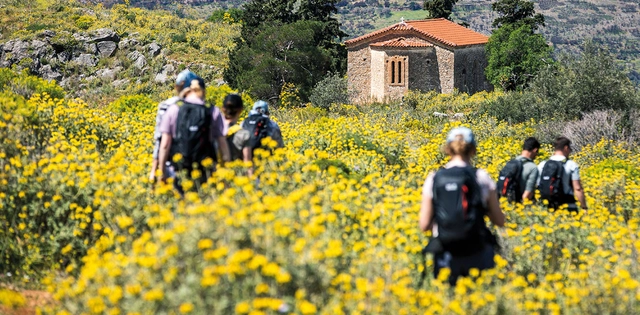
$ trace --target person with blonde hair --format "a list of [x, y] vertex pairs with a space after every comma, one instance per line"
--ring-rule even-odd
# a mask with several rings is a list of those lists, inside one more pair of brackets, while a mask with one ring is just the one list
[[497, 198], [495, 183], [486, 171], [472, 167], [470, 162], [476, 153], [476, 142], [472, 131], [465, 127], [458, 127], [450, 131], [447, 137], [444, 151], [450, 156], [449, 162], [441, 169], [428, 175], [423, 187], [421, 208], [419, 215], [419, 226], [422, 231], [432, 230], [433, 236], [423, 251], [434, 254], [434, 277], [444, 268], [450, 269], [449, 282], [453, 286], [459, 277], [468, 275], [470, 269], [475, 268], [479, 270], [493, 268], [496, 241], [484, 222], [485, 214], [496, 226], [504, 226], [505, 218]]
[[[217, 141], [223, 161], [229, 161], [229, 151], [224, 133], [224, 126], [220, 111], [216, 106], [205, 106], [205, 84], [202, 78], [195, 76], [181, 92], [182, 102], [170, 106], [163, 117], [160, 126], [161, 138], [159, 157], [159, 165], [170, 163], [169, 174], [164, 174], [163, 179], [169, 177], [175, 177], [175, 171], [187, 170], [187, 175], [200, 174], [195, 179], [200, 183], [205, 182], [209, 173], [214, 170], [217, 157], [214, 142]], [[176, 177], [173, 184], [182, 195], [182, 190]]]

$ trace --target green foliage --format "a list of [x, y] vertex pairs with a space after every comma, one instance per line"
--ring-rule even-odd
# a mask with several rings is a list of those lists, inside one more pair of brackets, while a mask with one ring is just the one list
[[537, 30], [540, 26], [544, 26], [544, 15], [535, 13], [534, 4], [532, 1], [520, 0], [498, 0], [492, 4], [492, 10], [498, 13], [500, 16], [494, 20], [492, 27], [500, 27], [504, 25], [511, 25], [515, 26], [528, 25], [533, 31]]
[[480, 108], [480, 112], [486, 113], [499, 119], [515, 123], [527, 121], [533, 119], [537, 121], [564, 121], [580, 119], [584, 115], [595, 111], [610, 110], [618, 111], [624, 113], [620, 128], [629, 129], [629, 118], [634, 109], [640, 108], [640, 94], [636, 89], [634, 85], [616, 64], [611, 54], [588, 41], [584, 47], [584, 51], [579, 57], [569, 56], [563, 56], [558, 63], [544, 67], [533, 81], [526, 92], [511, 92], [485, 104]]
[[[224, 98], [229, 94], [238, 92], [232, 89], [227, 85], [219, 85], [221, 86], [210, 85], [206, 87], [206, 92], [205, 96], [206, 98], [206, 103], [212, 105], [219, 107], [223, 105]], [[245, 112], [248, 112], [252, 107], [254, 100], [246, 93], [240, 93], [242, 99]]]
[[440, 18], [451, 19], [450, 17], [453, 11], [453, 8], [457, 1], [458, 0], [425, 0], [423, 6], [424, 10], [428, 10], [430, 18]]
[[324, 74], [332, 70], [332, 52], [318, 45], [315, 39], [323, 36], [324, 24], [316, 21], [298, 21], [291, 24], [264, 26], [259, 34], [253, 39], [252, 43], [240, 43], [237, 49], [230, 54], [230, 66], [225, 72], [225, 78], [231, 86], [240, 90], [247, 90], [257, 98], [273, 103], [278, 100], [283, 85], [287, 82], [293, 83], [299, 88], [300, 96], [303, 101], [307, 100], [311, 90]]
[[120, 113], [139, 113], [152, 112], [157, 108], [157, 103], [155, 102], [147, 96], [143, 95], [127, 95], [120, 98], [110, 104], [109, 105], [109, 110]]
[[493, 32], [486, 47], [488, 58], [488, 65], [485, 71], [487, 78], [494, 86], [498, 86], [505, 90], [510, 91], [518, 89], [526, 88], [530, 82], [541, 68], [553, 62], [551, 58], [552, 48], [548, 46], [542, 35], [534, 33], [529, 25], [524, 24], [520, 26], [504, 25]]
[[600, 110], [616, 110], [627, 112], [640, 106], [639, 94], [634, 85], [616, 63], [613, 56], [607, 51], [592, 42], [588, 41], [584, 44], [583, 52], [579, 57], [563, 55], [557, 67], [549, 67], [542, 71], [531, 86], [534, 93], [551, 104], [553, 108], [557, 108], [554, 115], [561, 115], [566, 119], [575, 119], [580, 118], [582, 114]]
[[231, 24], [236, 23], [240, 23], [242, 19], [243, 13], [242, 9], [230, 8], [232, 9], [224, 10], [221, 9], [213, 11], [211, 15], [207, 20], [211, 22], [220, 23], [226, 23]]
[[349, 101], [349, 97], [346, 78], [338, 74], [330, 74], [317, 84], [316, 85], [311, 93], [310, 100], [313, 105], [320, 108], [327, 109], [333, 104], [348, 103]]
[[14, 93], [28, 99], [33, 95], [46, 93], [51, 97], [55, 99], [60, 99], [65, 97], [64, 89], [59, 86], [53, 81], [49, 81], [30, 75], [25, 71], [18, 73], [10, 69], [4, 68], [0, 68], [0, 91], [6, 91]]
[[244, 5], [242, 33], [235, 49], [231, 51], [229, 64], [224, 73], [224, 77], [231, 87], [243, 90], [248, 90], [257, 97], [275, 103], [285, 82], [291, 82], [299, 88], [302, 101], [307, 101], [311, 90], [328, 72], [344, 73], [346, 69], [346, 47], [338, 42], [347, 34], [340, 30], [340, 24], [333, 16], [337, 11], [334, 0], [301, 1], [289, 0], [270, 0], [268, 1], [251, 1]]
[[82, 15], [84, 16], [80, 16], [75, 22], [75, 25], [80, 29], [85, 30], [89, 29], [94, 23], [96, 19], [92, 16], [86, 15]]

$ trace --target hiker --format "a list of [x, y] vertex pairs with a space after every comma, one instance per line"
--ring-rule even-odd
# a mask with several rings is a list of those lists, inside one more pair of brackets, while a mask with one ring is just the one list
[[189, 82], [197, 76], [194, 73], [187, 69], [179, 73], [176, 79], [174, 90], [175, 88], [176, 95], [159, 103], [157, 111], [156, 122], [154, 133], [154, 140], [153, 157], [149, 179], [153, 184], [156, 180], [156, 174], [158, 167], [158, 158], [162, 134], [160, 131], [160, 125], [162, 118], [169, 106], [176, 104], [176, 103], [182, 99], [177, 95], [185, 88], [185, 82]]
[[[240, 95], [236, 94], [228, 94], [223, 101], [223, 105], [221, 109], [223, 115], [224, 127], [224, 132], [229, 150], [230, 154], [230, 160], [233, 161], [241, 160], [245, 162], [252, 162], [252, 151], [249, 145], [250, 135], [249, 131], [242, 128], [240, 124], [238, 124], [238, 120], [244, 109], [243, 105], [243, 101]], [[249, 176], [253, 175], [251, 167], [248, 171]]]
[[475, 168], [471, 166], [471, 159], [476, 153], [476, 142], [472, 131], [465, 127], [458, 127], [449, 132], [444, 150], [450, 157], [450, 161], [442, 168], [429, 174], [423, 186], [421, 207], [419, 217], [419, 226], [422, 231], [432, 229], [433, 237], [423, 251], [434, 254], [434, 277], [437, 277], [442, 268], [450, 268], [449, 283], [453, 286], [459, 276], [467, 276], [470, 269], [484, 270], [494, 266], [494, 247], [498, 244], [484, 222], [485, 214], [496, 226], [504, 226], [505, 216], [501, 210], [495, 190], [497, 186], [485, 170]]
[[524, 200], [534, 200], [535, 196], [535, 190], [538, 177], [538, 169], [536, 165], [533, 161], [536, 157], [539, 151], [540, 145], [539, 141], [533, 137], [529, 137], [524, 141], [523, 148], [521, 155], [508, 162], [500, 172], [497, 187], [497, 192], [499, 197], [503, 196], [507, 198], [509, 202], [521, 202]]
[[[182, 196], [183, 192], [174, 173], [181, 170], [187, 170], [187, 176], [191, 176], [193, 171], [193, 163], [197, 163], [201, 175], [196, 178], [199, 183], [205, 182], [209, 171], [213, 171], [217, 159], [214, 142], [217, 141], [223, 161], [229, 161], [229, 152], [223, 131], [224, 127], [221, 114], [218, 108], [214, 106], [210, 107], [205, 106], [205, 84], [203, 79], [197, 76], [189, 82], [180, 94], [183, 100], [169, 107], [163, 117], [160, 126], [162, 136], [159, 155], [159, 165], [164, 165], [168, 160], [171, 165], [163, 178], [174, 177], [174, 186]], [[210, 159], [211, 166], [203, 165], [207, 159]]]
[[541, 195], [541, 199], [548, 201], [550, 208], [557, 209], [562, 205], [567, 205], [567, 210], [577, 212], [579, 207], [576, 204], [576, 199], [580, 202], [580, 206], [583, 210], [587, 210], [586, 200], [580, 178], [579, 167], [575, 161], [568, 159], [572, 151], [571, 142], [567, 137], [558, 137], [554, 142], [554, 154], [547, 160], [540, 163], [538, 167], [539, 172], [538, 185]]
[[254, 103], [253, 107], [248, 116], [244, 121], [242, 125], [243, 129], [248, 130], [251, 137], [249, 141], [249, 145], [251, 148], [252, 152], [258, 148], [263, 148], [261, 142], [265, 137], [269, 137], [277, 143], [277, 148], [281, 148], [285, 146], [282, 137], [280, 128], [277, 123], [269, 118], [270, 114], [268, 104], [264, 101], [260, 100]]

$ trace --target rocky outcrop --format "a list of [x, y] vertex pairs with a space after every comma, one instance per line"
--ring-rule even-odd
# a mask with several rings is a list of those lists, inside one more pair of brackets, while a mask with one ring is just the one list
[[[85, 33], [73, 33], [62, 31], [43, 30], [33, 39], [29, 40], [13, 39], [0, 44], [0, 67], [8, 67], [15, 66], [20, 69], [27, 69], [32, 73], [48, 80], [54, 80], [64, 83], [98, 80], [110, 82], [114, 87], [122, 87], [129, 84], [129, 80], [123, 79], [118, 80], [119, 74], [130, 67], [134, 69], [137, 75], [153, 69], [161, 69], [159, 73], [152, 73], [155, 82], [162, 84], [170, 81], [176, 74], [177, 68], [173, 64], [168, 64], [161, 45], [155, 42], [146, 44], [139, 39], [137, 34], [133, 33], [126, 37], [121, 38], [115, 31], [107, 28], [103, 28]], [[102, 63], [109, 66], [99, 67]]]

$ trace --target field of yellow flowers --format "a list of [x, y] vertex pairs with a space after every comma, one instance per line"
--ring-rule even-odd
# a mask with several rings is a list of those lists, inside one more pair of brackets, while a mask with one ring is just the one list
[[[49, 83], [0, 69], [0, 258], [1, 281], [27, 287], [45, 286], [57, 302], [41, 310], [43, 314], [549, 314], [631, 314], [640, 312], [639, 249], [640, 157], [637, 150], [620, 143], [603, 141], [576, 154], [591, 211], [586, 214], [552, 213], [537, 205], [503, 205], [507, 218], [506, 228], [495, 230], [503, 249], [495, 269], [460, 280], [454, 289], [431, 277], [432, 264], [429, 258], [424, 262], [419, 252], [429, 239], [417, 226], [421, 186], [427, 173], [446, 162], [440, 148], [449, 129], [462, 123], [473, 128], [480, 142], [476, 165], [487, 169], [494, 178], [503, 164], [519, 153], [521, 140], [534, 132], [535, 123], [512, 125], [472, 114], [474, 106], [495, 96], [491, 94], [434, 96], [431, 104], [408, 109], [394, 104], [365, 106], [335, 105], [329, 113], [310, 106], [275, 113], [287, 145], [257, 165], [255, 179], [244, 176], [243, 165], [233, 164], [221, 168], [200, 188], [186, 182], [188, 192], [181, 202], [167, 185], [152, 191], [146, 179], [151, 153], [154, 113], [150, 111], [113, 112], [110, 106], [100, 109], [78, 100], [60, 98], [65, 92]], [[429, 116], [429, 107], [456, 103], [456, 110], [470, 114], [460, 122]], [[20, 294], [1, 294], [0, 304], [9, 306], [24, 303]], [[419, 277], [425, 268], [428, 276], [422, 284]], [[545, 147], [541, 159], [549, 155], [549, 147]]]

